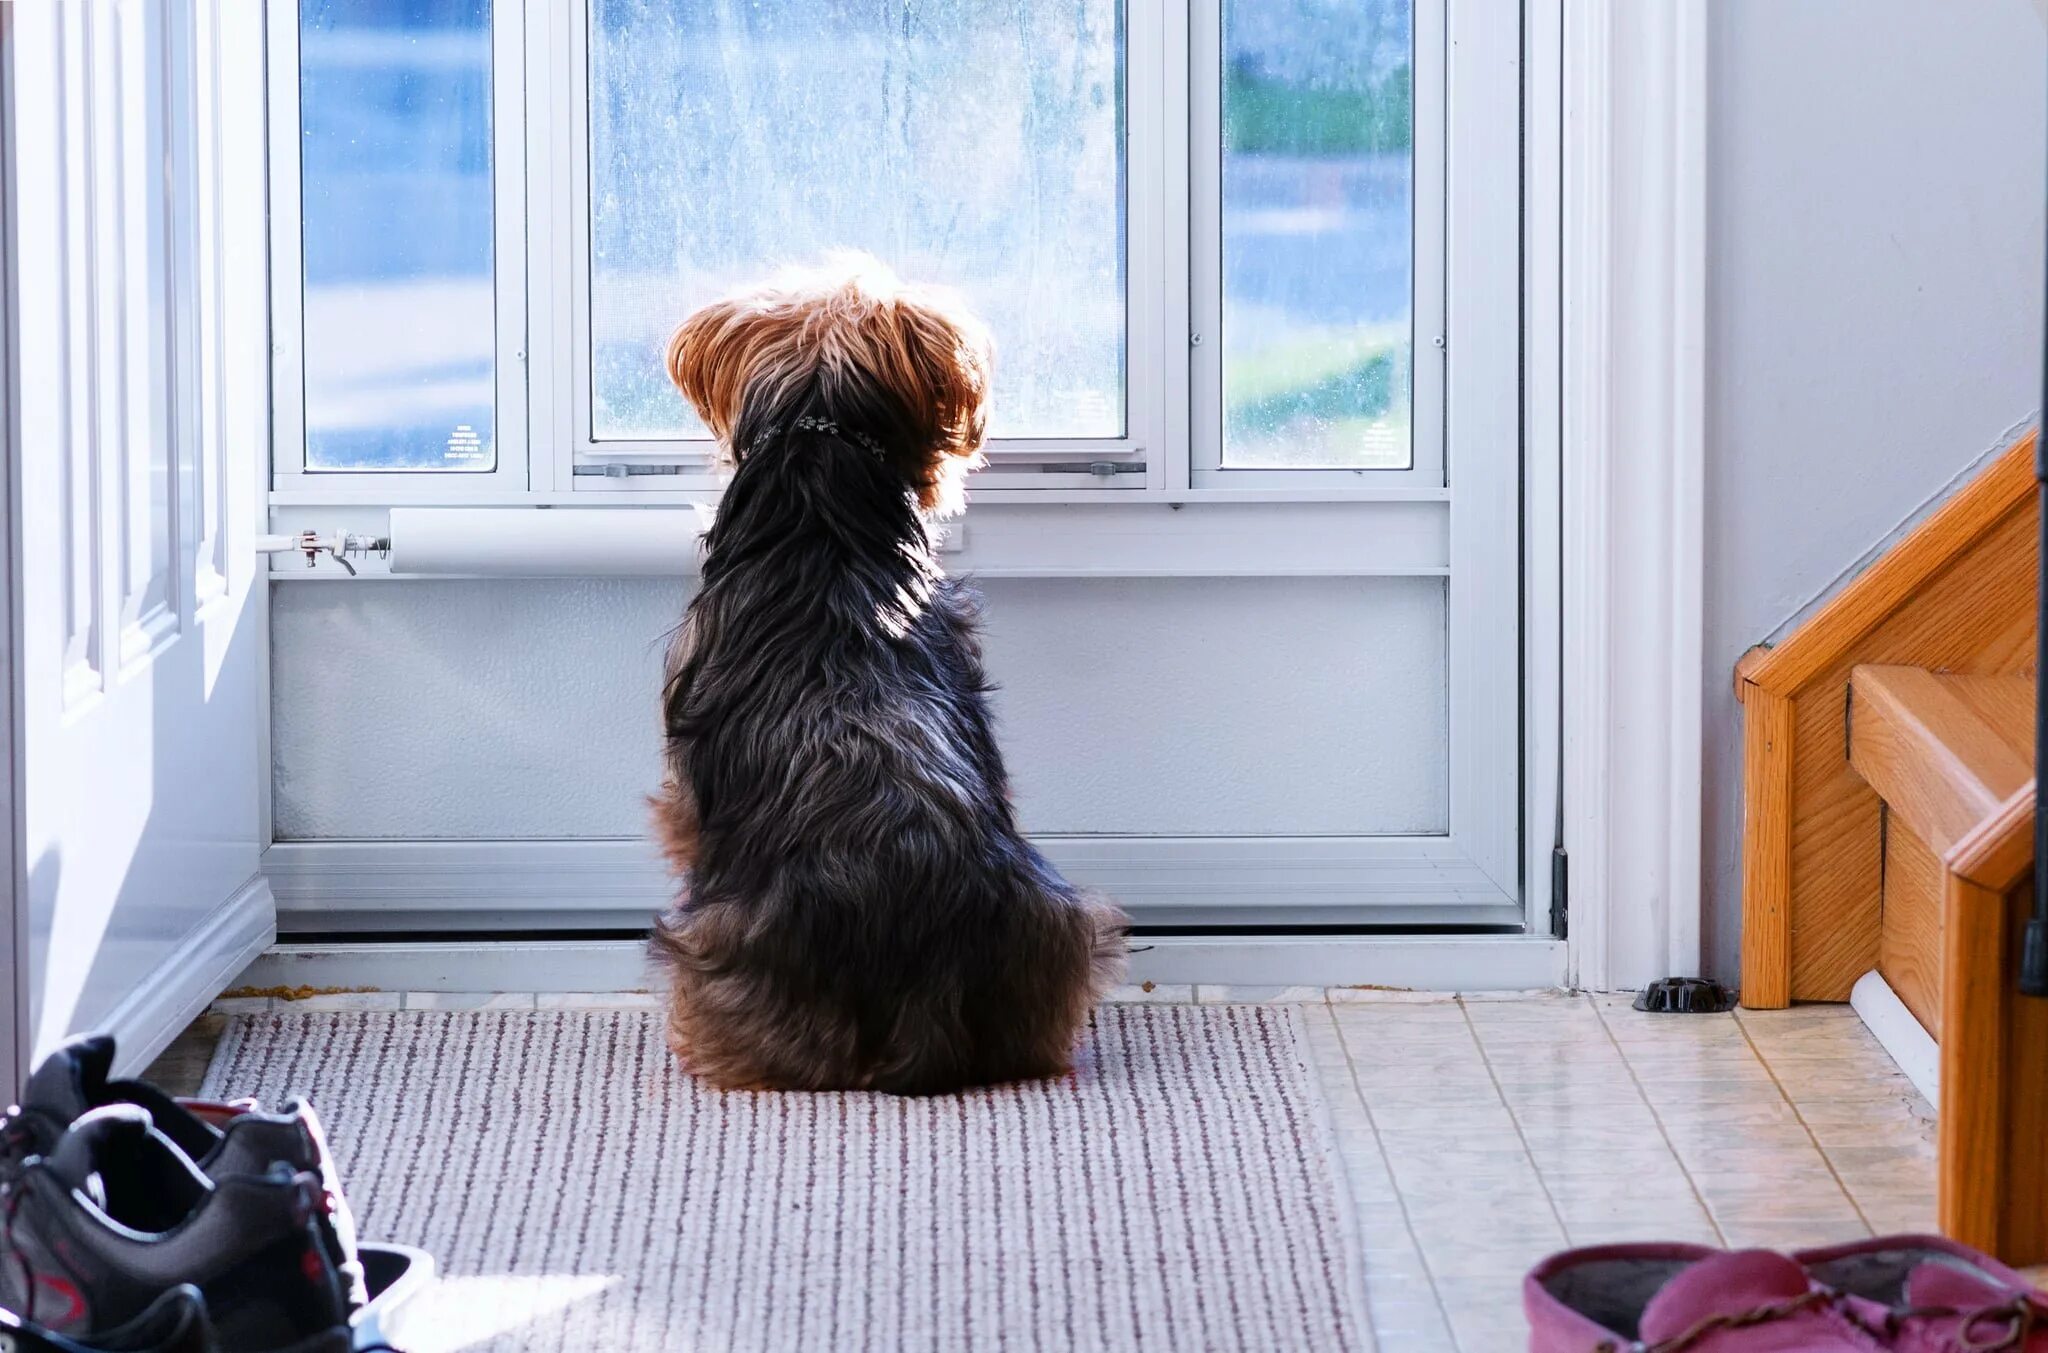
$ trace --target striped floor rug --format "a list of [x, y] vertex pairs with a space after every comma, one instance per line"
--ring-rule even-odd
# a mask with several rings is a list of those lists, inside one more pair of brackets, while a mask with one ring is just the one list
[[1358, 1255], [1297, 1014], [1291, 1007], [1131, 1005], [1101, 1009], [1078, 1076], [939, 1098], [711, 1092], [676, 1072], [662, 1044], [659, 1015], [649, 1010], [285, 1012], [233, 1017], [206, 1079], [209, 1096], [307, 1094], [322, 1114], [364, 1236], [412, 1242], [436, 1254], [446, 1277], [404, 1332], [414, 1353], [469, 1347], [595, 1350], [1361, 1349], [1371, 1346]]

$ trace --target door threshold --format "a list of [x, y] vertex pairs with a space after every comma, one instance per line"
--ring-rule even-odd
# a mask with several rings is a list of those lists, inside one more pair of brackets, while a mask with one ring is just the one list
[[[1129, 982], [1153, 987], [1338, 988], [1398, 992], [1487, 992], [1556, 989], [1566, 982], [1566, 945], [1549, 937], [1376, 935], [1211, 935], [1138, 936], [1132, 943]], [[237, 988], [447, 992], [630, 992], [655, 987], [643, 940], [633, 939], [479, 939], [281, 942], [260, 955], [236, 981]]]

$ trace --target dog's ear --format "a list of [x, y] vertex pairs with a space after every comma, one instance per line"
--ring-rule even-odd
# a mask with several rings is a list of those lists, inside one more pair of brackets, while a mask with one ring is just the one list
[[907, 292], [894, 300], [893, 326], [907, 377], [898, 393], [926, 419], [932, 452], [966, 459], [978, 457], [984, 445], [993, 353], [991, 340], [985, 327], [967, 309], [933, 293]]
[[717, 439], [727, 441], [739, 416], [748, 380], [758, 374], [764, 354], [786, 339], [790, 317], [785, 309], [762, 305], [757, 298], [735, 297], [713, 302], [693, 312], [675, 331], [668, 343], [665, 358], [669, 376]]

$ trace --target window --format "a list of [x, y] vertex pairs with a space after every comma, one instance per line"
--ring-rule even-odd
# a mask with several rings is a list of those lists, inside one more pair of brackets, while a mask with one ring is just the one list
[[491, 470], [495, 459], [490, 0], [456, 0], [400, 6], [336, 0], [305, 0], [299, 19], [300, 222], [304, 323], [304, 453], [307, 470]]
[[1001, 338], [991, 434], [998, 438], [1122, 438], [1124, 431], [1125, 304], [1122, 19], [1118, 0], [1022, 5], [955, 0], [890, 7], [831, 0], [765, 5], [719, 0], [593, 0], [590, 23], [590, 436], [597, 442], [705, 437], [654, 360], [681, 315], [782, 261], [812, 260], [837, 247], [869, 250], [907, 276], [958, 287]]
[[1405, 0], [1375, 0], [1355, 5], [1226, 0], [1222, 15], [1221, 87], [1222, 305], [1222, 464], [1231, 467], [1407, 468], [1411, 463], [1410, 386], [1414, 265], [1412, 220], [1412, 22]]
[[1519, 211], [1519, 28], [1476, 0], [939, 0], [882, 6], [837, 0], [273, 0], [273, 82], [297, 123], [274, 138], [279, 224], [278, 490], [457, 500], [483, 482], [509, 493], [697, 497], [716, 491], [705, 432], [665, 379], [661, 348], [682, 315], [728, 288], [841, 247], [872, 251], [908, 277], [955, 286], [988, 320], [998, 344], [991, 455], [976, 495], [1124, 495], [1195, 500], [1218, 491], [1274, 498], [1445, 496], [1453, 458], [1445, 433], [1461, 391], [1504, 379], [1494, 356], [1449, 359], [1449, 317], [1463, 305], [1506, 333], [1519, 313], [1518, 265], [1480, 256]]

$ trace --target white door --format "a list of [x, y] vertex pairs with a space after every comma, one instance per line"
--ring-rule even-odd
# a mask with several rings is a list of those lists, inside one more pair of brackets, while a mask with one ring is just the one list
[[267, 435], [262, 8], [225, 0], [98, 0], [78, 4], [36, 0], [0, 12], [9, 81], [11, 438], [17, 542], [18, 899], [26, 899], [27, 1023], [9, 1052], [34, 1057], [71, 1032], [103, 1028], [119, 1036], [125, 1069], [151, 1056], [274, 936], [274, 904], [257, 868], [263, 836], [265, 618], [255, 542], [259, 464]]

